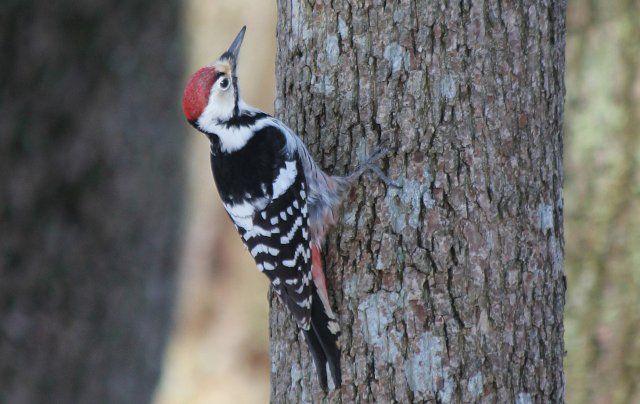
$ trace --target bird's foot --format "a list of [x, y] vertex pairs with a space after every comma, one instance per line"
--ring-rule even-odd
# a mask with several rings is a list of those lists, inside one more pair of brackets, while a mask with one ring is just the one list
[[373, 153], [362, 163], [358, 167], [354, 172], [343, 178], [349, 183], [355, 183], [359, 177], [367, 171], [371, 171], [379, 179], [389, 187], [397, 188], [401, 188], [400, 184], [392, 180], [383, 172], [378, 163], [378, 161], [389, 153], [389, 148], [387, 147], [388, 141], [384, 141], [379, 146], [374, 153]]
[[378, 163], [378, 161], [389, 153], [388, 141], [383, 141], [379, 146], [377, 150], [371, 155], [363, 165], [364, 171], [369, 170], [376, 175], [378, 179], [382, 181], [386, 186], [400, 189], [402, 187], [399, 183], [392, 180], [383, 172]]
[[387, 176], [377, 164], [374, 164], [367, 168], [374, 173], [377, 177], [377, 178], [383, 182], [386, 186], [394, 188], [401, 189], [402, 187], [399, 183], [392, 180]]

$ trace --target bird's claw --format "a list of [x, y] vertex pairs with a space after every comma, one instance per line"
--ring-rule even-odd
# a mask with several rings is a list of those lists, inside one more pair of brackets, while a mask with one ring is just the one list
[[389, 150], [386, 146], [382, 145], [375, 152], [370, 155], [365, 163], [368, 166], [373, 165], [381, 158], [388, 154]]
[[377, 177], [389, 187], [397, 188], [398, 189], [403, 188], [400, 184], [390, 179], [382, 170], [377, 163], [377, 161], [389, 153], [389, 140], [384, 140], [379, 144], [378, 148], [369, 158], [366, 163], [367, 168], [373, 172]]
[[345, 178], [349, 182], [353, 182], [368, 170], [370, 170], [383, 182], [389, 187], [398, 188], [403, 188], [400, 184], [390, 179], [382, 170], [376, 162], [389, 153], [388, 141], [383, 141], [379, 146], [374, 153], [373, 153], [361, 164], [357, 170]]
[[402, 187], [400, 184], [390, 179], [387, 175], [383, 173], [380, 167], [376, 165], [370, 165], [369, 168], [381, 181], [385, 183], [386, 186], [398, 189], [401, 189]]

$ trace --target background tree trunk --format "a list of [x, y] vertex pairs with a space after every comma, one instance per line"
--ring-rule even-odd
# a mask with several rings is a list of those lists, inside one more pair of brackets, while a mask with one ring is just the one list
[[4, 2], [0, 10], [1, 55], [0, 60], [0, 311], [0, 403], [83, 403], [87, 402], [136, 403], [149, 401], [158, 377], [170, 313], [182, 195], [181, 178], [184, 127], [178, 110], [182, 67], [178, 1], [151, 1], [119, 2], [99, 0], [77, 2], [69, 0], [49, 2], [30, 1]]
[[566, 107], [565, 166], [568, 174], [565, 189], [568, 201], [565, 212], [567, 240], [566, 271], [572, 291], [566, 307], [566, 348], [569, 354], [564, 362], [567, 381], [567, 398], [568, 402], [640, 403], [640, 298], [640, 253], [637, 247], [640, 243], [640, 192], [636, 191], [640, 176], [640, 23], [640, 2], [636, 0], [598, 1], [575, 0], [570, 3], [568, 27], [567, 61], [570, 67], [566, 77], [568, 90]]
[[[344, 387], [329, 394], [331, 401], [543, 402], [563, 401], [563, 311], [566, 287], [563, 273], [562, 126], [564, 88], [565, 2], [515, 1], [409, 2], [319, 0], [314, 2], [279, 0], [276, 113], [303, 137], [325, 169], [344, 174], [383, 140], [390, 140], [393, 150], [384, 163], [391, 176], [403, 182], [402, 190], [387, 189], [376, 180], [366, 179], [352, 192], [342, 214], [342, 225], [332, 232], [326, 247], [326, 264], [332, 297], [342, 328]], [[297, 402], [321, 398], [309, 354], [289, 314], [272, 298], [271, 330], [272, 400]]]

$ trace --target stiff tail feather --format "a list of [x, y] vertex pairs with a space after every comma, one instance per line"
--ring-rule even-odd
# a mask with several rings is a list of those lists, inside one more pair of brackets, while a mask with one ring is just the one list
[[319, 382], [323, 390], [327, 391], [327, 367], [332, 378], [335, 389], [340, 388], [342, 381], [340, 363], [340, 349], [338, 345], [338, 338], [340, 334], [337, 322], [327, 313], [318, 293], [316, 287], [312, 284], [313, 292], [311, 316], [311, 325], [310, 329], [304, 332], [307, 343], [312, 354], [318, 375]]

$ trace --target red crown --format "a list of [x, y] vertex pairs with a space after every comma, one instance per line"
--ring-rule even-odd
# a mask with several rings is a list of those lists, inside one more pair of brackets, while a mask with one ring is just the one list
[[215, 81], [216, 75], [216, 70], [212, 67], [204, 67], [197, 71], [190, 79], [185, 89], [183, 96], [183, 108], [186, 119], [190, 122], [194, 122], [200, 117], [208, 102], [211, 88]]

